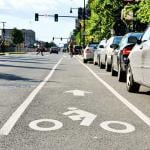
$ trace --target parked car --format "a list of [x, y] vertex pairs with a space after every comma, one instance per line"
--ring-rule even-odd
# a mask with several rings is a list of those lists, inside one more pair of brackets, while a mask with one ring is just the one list
[[85, 48], [83, 51], [83, 63], [87, 63], [87, 61], [93, 61], [94, 57], [94, 51], [96, 50], [97, 46], [99, 43], [97, 42], [93, 43], [89, 43]]
[[59, 48], [57, 47], [51, 47], [50, 50], [50, 54], [53, 53], [54, 53], [58, 54], [59, 50]]
[[94, 53], [94, 62], [93, 60], [94, 65], [98, 65], [96, 64], [100, 65], [100, 54], [101, 50], [105, 47], [106, 43], [106, 40], [105, 39], [101, 41], [100, 42], [97, 47]]
[[150, 87], [150, 27], [148, 27], [143, 36], [141, 40], [138, 40], [133, 37], [132, 40], [137, 41], [137, 43], [132, 50], [128, 57], [127, 72], [127, 80], [126, 84], [127, 86], [127, 90], [130, 92], [138, 92], [141, 84], [142, 85], [149, 87]]
[[128, 56], [130, 52], [135, 45], [136, 44], [135, 41], [130, 40], [130, 37], [134, 37], [139, 40], [142, 37], [143, 33], [136, 33], [132, 32], [134, 33], [127, 33], [122, 39], [119, 45], [114, 45], [116, 49], [113, 51], [112, 58], [112, 64], [111, 71], [112, 75], [117, 75], [118, 73], [118, 81], [122, 81], [120, 82], [126, 81], [126, 76], [127, 64]]
[[82, 52], [82, 46], [78, 45], [74, 45], [73, 50], [74, 55], [80, 55]]
[[114, 36], [109, 39], [105, 48], [106, 53], [105, 60], [105, 64], [106, 66], [105, 67], [106, 71], [111, 71], [112, 61], [112, 53], [114, 49], [114, 45], [119, 45], [120, 42], [122, 38], [122, 36]]
[[108, 39], [105, 47], [101, 52], [100, 55], [100, 68], [106, 68], [106, 71], [110, 71], [111, 69], [111, 58], [113, 49], [114, 48], [110, 46], [114, 44], [119, 44], [120, 41], [122, 37], [120, 36], [112, 36], [112, 37]]

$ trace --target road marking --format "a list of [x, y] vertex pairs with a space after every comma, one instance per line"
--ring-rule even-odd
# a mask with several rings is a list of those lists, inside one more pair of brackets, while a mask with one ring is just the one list
[[63, 59], [63, 56], [58, 62], [52, 69], [45, 79], [33, 90], [27, 98], [17, 109], [6, 122], [0, 130], [0, 135], [7, 135], [9, 134], [11, 130], [19, 119], [26, 109], [30, 104], [33, 100], [37, 94], [43, 87], [48, 81], [52, 76], [54, 72]]
[[[106, 121], [100, 124], [100, 126], [104, 129], [111, 132], [118, 133], [129, 133], [135, 131], [135, 127], [132, 125], [125, 122], [115, 121]], [[122, 125], [126, 127], [125, 129], [120, 129], [122, 130], [115, 129], [109, 126], [111, 124], [117, 124]]]
[[78, 109], [74, 107], [69, 107], [68, 110], [70, 110], [62, 114], [68, 116], [71, 120], [75, 121], [79, 121], [82, 120], [82, 123], [81, 121], [80, 125], [85, 126], [90, 126], [97, 116], [98, 115], [93, 114], [83, 110]]
[[64, 92], [65, 93], [73, 93], [74, 96], [85, 96], [85, 94], [87, 94], [91, 93], [91, 92], [79, 90], [75, 89], [77, 90], [72, 90]]
[[[36, 120], [31, 122], [29, 125], [29, 127], [35, 130], [42, 131], [48, 131], [57, 130], [63, 127], [63, 124], [59, 121], [51, 119], [39, 119], [41, 120]], [[52, 123], [55, 125], [53, 126], [48, 128], [44, 127], [39, 127], [38, 124], [43, 122], [47, 122]]]
[[124, 104], [135, 114], [143, 121], [149, 126], [150, 126], [150, 118], [147, 116], [141, 111], [131, 103], [125, 98], [121, 95], [106, 82], [99, 77], [95, 72], [86, 65], [82, 63], [79, 59], [76, 58], [83, 66], [89, 70], [89, 73], [90, 71], [92, 75], [102, 84], [115, 96], [116, 96], [118, 100], [119, 100]]

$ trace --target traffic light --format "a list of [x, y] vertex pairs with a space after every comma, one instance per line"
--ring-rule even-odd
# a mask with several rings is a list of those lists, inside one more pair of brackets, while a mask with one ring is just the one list
[[54, 21], [57, 22], [58, 22], [58, 14], [54, 14]]
[[62, 42], [62, 38], [61, 36], [61, 40]]
[[86, 8], [85, 11], [85, 19], [90, 19], [91, 13], [90, 9]]
[[38, 21], [39, 19], [39, 14], [37, 13], [35, 13], [35, 21]]
[[54, 42], [54, 38], [53, 36], [53, 40]]
[[79, 7], [81, 8], [78, 8], [78, 19], [83, 19], [83, 8]]

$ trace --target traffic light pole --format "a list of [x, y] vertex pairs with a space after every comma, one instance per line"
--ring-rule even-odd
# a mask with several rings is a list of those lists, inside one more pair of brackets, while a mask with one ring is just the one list
[[83, 17], [83, 47], [85, 47], [85, 28], [86, 30], [85, 19], [86, 19], [85, 16], [85, 0], [84, 0], [84, 4]]
[[58, 19], [58, 17], [69, 18], [77, 18], [77, 16], [62, 16], [64, 15], [60, 16], [58, 14], [50, 15], [46, 14], [42, 15], [41, 14], [35, 13], [35, 21], [39, 21], [39, 16], [52, 17], [54, 17], [55, 20], [56, 15]]

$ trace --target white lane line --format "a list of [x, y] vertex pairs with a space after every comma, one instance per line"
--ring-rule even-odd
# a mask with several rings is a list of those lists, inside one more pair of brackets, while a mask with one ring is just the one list
[[0, 130], [0, 135], [8, 135], [16, 123], [19, 119], [26, 109], [30, 104], [33, 100], [37, 94], [48, 81], [52, 76], [57, 67], [61, 62], [63, 58], [63, 56], [58, 62], [52, 69], [45, 79], [33, 90], [27, 98], [17, 109], [6, 122]]
[[88, 69], [97, 80], [101, 83], [114, 95], [119, 99], [117, 100], [119, 100], [123, 103], [134, 113], [149, 126], [150, 126], [150, 118], [147, 116], [136, 107], [125, 98], [121, 95], [107, 83], [103, 80], [91, 69], [86, 65], [82, 63], [79, 59], [77, 59], [84, 67]]

